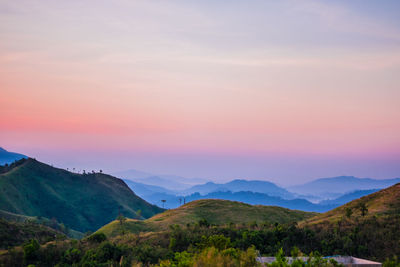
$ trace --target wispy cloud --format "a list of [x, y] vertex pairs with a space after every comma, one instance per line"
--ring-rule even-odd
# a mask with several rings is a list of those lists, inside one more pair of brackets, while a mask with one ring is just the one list
[[320, 22], [322, 27], [326, 27], [328, 31], [333, 30], [341, 32], [363, 35], [380, 39], [384, 41], [391, 40], [400, 44], [400, 32], [399, 28], [373, 18], [364, 16], [363, 15], [343, 4], [333, 1], [325, 1], [308, 0], [304, 1], [291, 1], [292, 14], [299, 13], [308, 14], [312, 16], [316, 16]]

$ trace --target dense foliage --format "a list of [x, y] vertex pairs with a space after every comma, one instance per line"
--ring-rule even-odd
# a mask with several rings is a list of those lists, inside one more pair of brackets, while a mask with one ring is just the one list
[[[382, 249], [382, 245], [386, 245], [385, 241], [390, 242], [384, 238], [390, 232], [382, 231], [377, 231], [375, 238], [382, 234], [377, 245], [370, 245], [371, 241], [366, 232], [371, 230], [369, 221], [360, 223], [356, 230], [349, 231], [337, 228], [330, 231], [321, 232], [307, 228], [302, 228], [294, 224], [272, 224], [268, 223], [260, 224], [254, 223], [243, 225], [232, 224], [223, 226], [210, 225], [205, 219], [195, 224], [189, 224], [183, 227], [176, 225], [171, 226], [169, 230], [156, 233], [133, 234], [124, 232], [124, 222], [121, 223], [121, 234], [115, 237], [108, 238], [102, 233], [96, 233], [80, 241], [72, 240], [51, 242], [43, 246], [38, 246], [35, 241], [29, 242], [20, 249], [10, 249], [8, 253], [0, 257], [2, 263], [6, 266], [25, 266], [30, 263], [39, 266], [107, 266], [136, 266], [137, 264], [167, 266], [257, 266], [255, 259], [259, 255], [276, 255], [278, 262], [271, 266], [289, 266], [283, 256], [294, 256], [309, 255], [313, 256], [307, 266], [335, 266], [335, 263], [323, 259], [318, 255], [331, 255], [336, 254], [356, 256], [369, 259], [386, 261], [385, 266], [398, 266], [398, 260], [392, 257], [399, 252], [398, 245], [390, 250]], [[303, 262], [299, 261], [293, 266], [305, 266]]]
[[0, 218], [0, 249], [2, 249], [22, 244], [26, 241], [32, 239], [36, 239], [38, 242], [43, 243], [54, 240], [59, 239], [66, 239], [65, 235], [61, 232], [48, 227], [43, 225], [28, 221], [23, 223], [17, 222], [11, 222], [4, 220]]
[[[56, 218], [51, 218], [51, 219], [39, 216], [30, 216], [22, 215], [0, 210], [0, 220], [3, 220], [3, 224], [7, 224], [16, 229], [13, 231], [17, 231], [20, 233], [25, 233], [27, 229], [32, 232], [40, 231], [40, 229], [45, 228], [52, 228], [49, 230], [56, 230], [52, 232], [56, 232], [65, 235], [71, 238], [79, 239], [85, 236], [83, 233], [76, 231], [63, 224], [58, 222]], [[21, 240], [21, 242], [13, 244], [17, 245], [21, 244], [31, 238], [27, 235], [23, 239], [19, 238], [16, 240]], [[18, 235], [19, 237], [23, 237], [25, 235]], [[2, 237], [0, 234], [0, 239]], [[5, 243], [4, 241], [1, 243]], [[0, 248], [2, 248], [1, 244]]]

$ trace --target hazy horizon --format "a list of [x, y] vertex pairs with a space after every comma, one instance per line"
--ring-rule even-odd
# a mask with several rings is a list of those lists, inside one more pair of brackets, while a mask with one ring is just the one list
[[[281, 168], [275, 169], [277, 176], [268, 176], [256, 173], [250, 169], [241, 168], [243, 164], [247, 166], [249, 162], [242, 158], [237, 160], [237, 163], [241, 163], [240, 167], [241, 171], [235, 168], [231, 171], [231, 175], [223, 174], [217, 175], [218, 168], [222, 169], [222, 173], [226, 173], [225, 169], [230, 162], [226, 163], [227, 159], [223, 157], [221, 160], [225, 160], [225, 164], [221, 164], [221, 161], [214, 162], [214, 165], [207, 165], [216, 167], [211, 170], [199, 171], [199, 175], [192, 175], [193, 172], [198, 171], [197, 166], [182, 167], [181, 165], [183, 158], [176, 160], [177, 164], [171, 168], [164, 165], [163, 168], [156, 168], [151, 164], [143, 164], [146, 160], [139, 161], [139, 156], [137, 161], [131, 164], [133, 158], [121, 153], [119, 156], [113, 155], [111, 164], [115, 168], [103, 168], [108, 165], [107, 162], [110, 158], [104, 155], [99, 161], [99, 156], [91, 158], [87, 158], [80, 151], [74, 152], [81, 156], [77, 158], [68, 154], [61, 157], [55, 155], [44, 153], [36, 155], [28, 153], [27, 156], [35, 158], [38, 160], [56, 167], [71, 170], [75, 168], [77, 172], [99, 170], [112, 175], [116, 173], [130, 170], [134, 170], [156, 175], [174, 175], [186, 178], [199, 178], [218, 183], [224, 183], [235, 179], [256, 180], [260, 180], [269, 181], [282, 186], [288, 186], [297, 185], [312, 181], [321, 178], [328, 178], [342, 176], [354, 176], [360, 178], [385, 179], [400, 178], [400, 175], [388, 176], [356, 175], [353, 173], [346, 173], [322, 172], [313, 175], [311, 174], [316, 172], [309, 171], [310, 175], [305, 175], [302, 177], [293, 175], [292, 179], [285, 179], [279, 176], [283, 173]], [[4, 147], [3, 148], [11, 152], [15, 152], [24, 154], [23, 151], [12, 151]], [[205, 160], [212, 161], [216, 159], [205, 156]], [[156, 155], [164, 159], [170, 157], [163, 155]], [[259, 166], [261, 162], [253, 162], [254, 166]], [[345, 159], [339, 163], [343, 168]], [[275, 161], [281, 162], [280, 158], [274, 158]], [[86, 151], [86, 155], [90, 155], [91, 151]], [[144, 168], [135, 167], [135, 166], [144, 166]], [[287, 163], [289, 167], [294, 166]], [[273, 172], [270, 168], [269, 173]], [[119, 177], [123, 179], [128, 177]], [[174, 172], [175, 168], [178, 171]]]
[[103, 170], [110, 173], [122, 170], [133, 169], [159, 174], [171, 174], [219, 181], [238, 178], [265, 179], [281, 185], [298, 184], [318, 178], [347, 175], [380, 179], [400, 177], [400, 28], [400, 1], [255, 1], [250, 3], [243, 1], [105, 1], [0, 1], [0, 145], [7, 150], [25, 154], [58, 167]]

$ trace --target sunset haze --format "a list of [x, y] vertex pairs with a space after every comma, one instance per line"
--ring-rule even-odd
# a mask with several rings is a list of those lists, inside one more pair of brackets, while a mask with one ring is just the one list
[[129, 169], [136, 169], [157, 174], [173, 174], [219, 181], [236, 178], [252, 178], [263, 179], [286, 185], [297, 184], [317, 178], [344, 175], [377, 178], [400, 177], [400, 1], [309, 1], [5, 1], [0, 0], [0, 146], [64, 168], [92, 169], [113, 172]]

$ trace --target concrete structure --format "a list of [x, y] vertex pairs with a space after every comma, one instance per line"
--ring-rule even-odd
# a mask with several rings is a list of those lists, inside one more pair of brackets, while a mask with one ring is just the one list
[[[323, 257], [326, 259], [332, 259], [341, 264], [347, 267], [381, 267], [382, 265], [381, 263], [349, 256], [331, 256], [327, 257]], [[271, 263], [275, 261], [275, 257], [258, 257], [257, 260], [259, 262], [266, 266], [266, 265]], [[295, 260], [295, 258], [290, 257], [286, 257], [287, 262], [290, 264]], [[308, 257], [300, 257], [296, 259], [304, 260], [304, 262], [308, 260]]]

